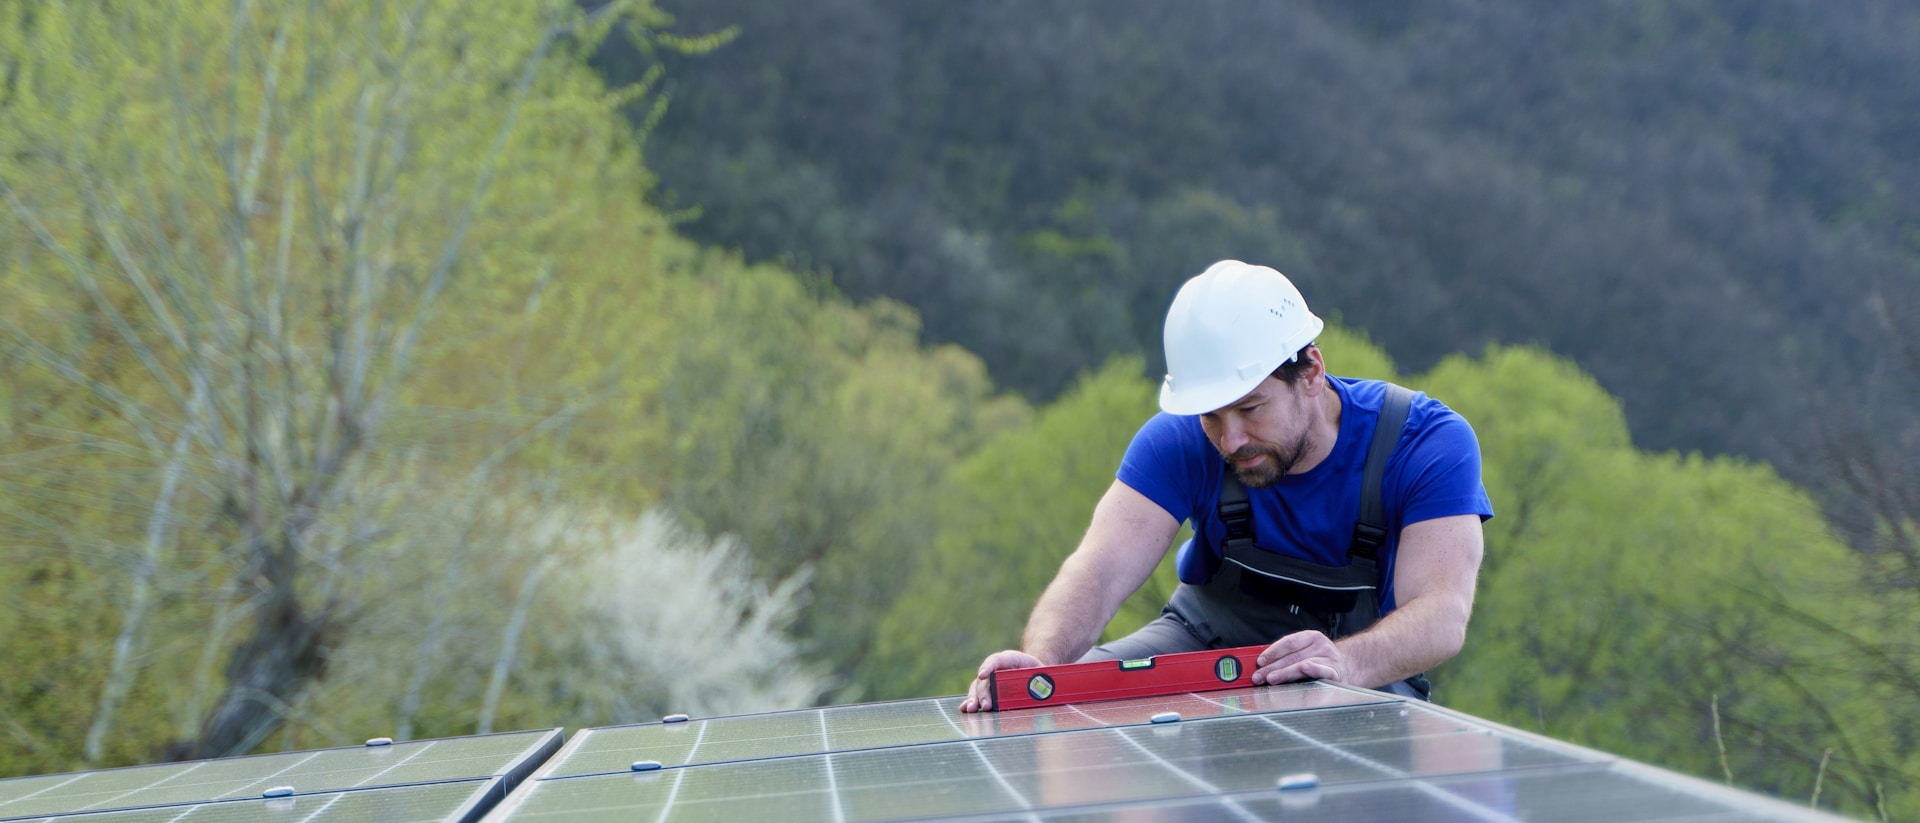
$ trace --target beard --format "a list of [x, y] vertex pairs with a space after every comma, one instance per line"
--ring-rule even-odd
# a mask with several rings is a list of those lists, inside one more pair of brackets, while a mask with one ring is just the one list
[[[1249, 488], [1264, 488], [1272, 485], [1292, 470], [1309, 450], [1310, 442], [1307, 432], [1302, 432], [1290, 448], [1284, 449], [1267, 445], [1248, 444], [1224, 458], [1232, 463], [1235, 472], [1243, 485]], [[1256, 457], [1266, 457], [1270, 459], [1242, 469], [1235, 461], [1250, 459]]]

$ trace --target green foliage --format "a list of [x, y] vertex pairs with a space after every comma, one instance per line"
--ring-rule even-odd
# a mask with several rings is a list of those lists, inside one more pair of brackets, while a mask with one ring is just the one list
[[590, 493], [634, 507], [662, 504], [701, 531], [736, 536], [766, 574], [781, 578], [807, 571], [811, 602], [796, 624], [818, 658], [842, 677], [861, 661], [876, 614], [888, 607], [921, 554], [900, 549], [924, 540], [924, 513], [938, 481], [963, 452], [1027, 415], [1023, 402], [994, 395], [979, 359], [953, 347], [922, 349], [916, 341], [917, 319], [900, 305], [882, 300], [865, 306], [811, 297], [802, 281], [787, 272], [693, 249], [684, 242], [662, 239], [641, 246], [631, 265], [658, 275], [635, 285], [628, 269], [611, 267], [578, 273], [543, 293], [541, 310], [441, 353], [436, 374], [460, 375], [459, 396], [441, 402], [498, 412], [441, 437], [470, 444], [552, 424], [503, 464], [572, 494]]
[[[288, 733], [316, 745], [374, 733], [419, 738], [523, 728], [600, 725], [651, 720], [676, 710], [711, 715], [788, 708], [810, 702], [829, 686], [826, 670], [810, 660], [791, 632], [805, 575], [768, 583], [736, 540], [692, 533], [659, 509], [637, 516], [619, 509], [592, 509], [542, 498], [536, 489], [496, 487], [487, 505], [475, 511], [466, 495], [446, 495], [431, 512], [432, 524], [412, 530], [424, 540], [394, 558], [398, 588], [413, 596], [393, 596], [369, 607], [356, 632], [332, 651], [333, 674], [308, 692]], [[517, 613], [524, 621], [517, 636], [508, 629]]]
[[1042, 229], [1031, 233], [1022, 238], [1021, 245], [1024, 251], [1041, 258], [1060, 258], [1063, 262], [1085, 257], [1096, 263], [1105, 261], [1115, 256], [1117, 249], [1116, 244], [1110, 238], [1102, 236], [1088, 237], [1071, 237], [1052, 229]]
[[[418, 341], [456, 334], [440, 302], [469, 311], [558, 264], [595, 218], [593, 197], [568, 197], [567, 187], [586, 183], [627, 201], [604, 219], [635, 221], [647, 177], [618, 114], [623, 95], [608, 92], [580, 59], [624, 7], [640, 21], [656, 18], [641, 1], [590, 12], [560, 2], [541, 4], [367, 6], [344, 3], [260, 7], [0, 4], [10, 72], [0, 104], [0, 188], [8, 237], [27, 241], [9, 260], [16, 293], [0, 318], [8, 377], [18, 376], [6, 489], [22, 495], [6, 525], [25, 555], [78, 548], [110, 609], [72, 638], [90, 669], [64, 692], [87, 722], [55, 736], [89, 762], [152, 756], [175, 743], [188, 754], [221, 755], [252, 747], [286, 717], [366, 604], [390, 593], [366, 567], [413, 536], [394, 524], [424, 490], [392, 482], [407, 441], [388, 437], [389, 414], [411, 387]], [[71, 717], [19, 716], [35, 733], [72, 726]], [[66, 445], [78, 459], [38, 459]]]
[[[638, 719], [674, 705], [745, 709], [812, 701], [862, 658], [870, 625], [920, 558], [925, 503], [957, 457], [1029, 414], [1021, 401], [995, 396], [980, 360], [956, 348], [922, 348], [913, 312], [886, 300], [853, 306], [784, 271], [693, 247], [639, 198], [651, 183], [621, 112], [635, 95], [605, 89], [584, 57], [618, 17], [559, 3], [354, 5], [183, 8], [0, 5], [9, 81], [0, 87], [0, 184], [4, 184], [0, 374], [0, 590], [24, 607], [6, 616], [0, 655], [19, 675], [0, 688], [7, 773], [156, 760], [170, 743], [192, 740], [226, 688], [227, 661], [255, 624], [261, 591], [294, 591], [324, 630], [317, 666], [269, 702], [283, 745], [328, 745], [390, 730], [406, 736]], [[717, 565], [638, 558], [608, 571], [609, 546], [646, 544], [604, 524], [656, 509], [692, 524], [691, 546], [712, 537]], [[670, 630], [718, 655], [727, 643], [758, 636], [762, 670], [721, 672], [745, 694], [647, 665]], [[673, 603], [666, 593], [714, 592], [683, 618], [714, 630], [691, 634], [665, 620], [613, 632], [634, 602]], [[561, 512], [611, 512], [558, 537], [542, 532]], [[639, 1], [611, 9], [642, 28], [660, 20]], [[89, 759], [81, 749], [91, 726], [112, 742]]]
[[[1027, 426], [1001, 434], [957, 465], [939, 496], [924, 540], [913, 545], [928, 555], [916, 574], [903, 580], [903, 594], [877, 625], [875, 658], [862, 674], [877, 697], [895, 697], [964, 691], [978, 660], [996, 649], [1016, 647], [1030, 607], [1084, 532], [1093, 505], [1113, 482], [1114, 466], [1136, 428], [1156, 411], [1156, 385], [1142, 378], [1140, 361], [1123, 357], [1086, 376]], [[1132, 601], [1113, 629], [1130, 630], [1155, 615], [1172, 587], [1170, 559], [1157, 571], [1143, 598]]]
[[[1899, 0], [1871, 0], [1849, 15], [1794, 0], [1758, 0], [1733, 6], [1683, 3], [1351, 2], [1165, 4], [1156, 0], [1113, 0], [1104, 4], [964, 3], [933, 8], [863, 1], [660, 0], [693, 31], [739, 30], [737, 41], [697, 58], [663, 57], [674, 79], [674, 108], [648, 149], [673, 203], [701, 210], [684, 231], [757, 260], [803, 260], [852, 295], [898, 298], [922, 312], [931, 339], [957, 342], [982, 356], [1001, 383], [1042, 401], [1115, 353], [1157, 359], [1158, 322], [1176, 280], [1226, 256], [1273, 264], [1298, 277], [1313, 304], [1339, 307], [1412, 370], [1495, 341], [1543, 345], [1583, 366], [1623, 401], [1642, 445], [1769, 458], [1798, 483], [1825, 483], [1805, 456], [1802, 398], [1755, 377], [1770, 373], [1849, 395], [1913, 427], [1912, 403], [1857, 388], [1901, 365], [1868, 318], [1876, 303], [1920, 294], [1913, 228], [1920, 223], [1913, 112], [1920, 111], [1920, 11]], [[655, 63], [642, 53], [609, 49], [599, 63], [611, 78], [639, 77]], [[950, 254], [947, 238], [965, 238], [972, 255]]]
[[1344, 377], [1402, 382], [1403, 378], [1398, 373], [1391, 359], [1363, 333], [1334, 323], [1329, 323], [1317, 341], [1330, 373]]
[[1425, 387], [1471, 419], [1482, 442], [1487, 484], [1500, 515], [1488, 523], [1486, 561], [1466, 651], [1436, 674], [1436, 698], [1467, 712], [1712, 778], [1721, 776], [1720, 745], [1736, 783], [1790, 797], [1809, 797], [1825, 750], [1833, 750], [1824, 778], [1823, 804], [1864, 814], [1874, 809], [1880, 787], [1907, 786], [1903, 719], [1918, 707], [1906, 685], [1886, 681], [1834, 637], [1831, 626], [1856, 630], [1868, 600], [1857, 579], [1854, 557], [1828, 533], [1813, 502], [1766, 467], [1724, 458], [1643, 453], [1631, 447], [1619, 405], [1568, 363], [1529, 349], [1495, 348], [1479, 360], [1451, 357], [1423, 380]]
[[892, 582], [907, 578], [921, 556], [910, 548], [928, 540], [923, 512], [944, 472], [984, 437], [1025, 415], [1024, 403], [994, 398], [982, 364], [954, 347], [920, 351], [912, 312], [884, 301], [858, 309], [834, 302], [814, 309], [791, 275], [759, 268], [701, 286], [710, 300], [685, 304], [679, 317], [700, 334], [681, 336], [672, 355], [654, 367], [662, 383], [655, 413], [676, 438], [672, 450], [652, 461], [671, 468], [665, 502], [700, 527], [738, 535], [768, 572], [781, 577], [811, 567], [813, 604], [798, 624], [821, 657], [843, 673], [862, 659], [873, 623], [899, 594]]

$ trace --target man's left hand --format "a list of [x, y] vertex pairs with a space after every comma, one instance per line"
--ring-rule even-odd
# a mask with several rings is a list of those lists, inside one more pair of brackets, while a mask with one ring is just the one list
[[1282, 637], [1260, 653], [1256, 659], [1257, 668], [1251, 677], [1253, 684], [1276, 684], [1308, 680], [1324, 680], [1340, 682], [1347, 666], [1340, 648], [1323, 633], [1316, 631], [1301, 631]]

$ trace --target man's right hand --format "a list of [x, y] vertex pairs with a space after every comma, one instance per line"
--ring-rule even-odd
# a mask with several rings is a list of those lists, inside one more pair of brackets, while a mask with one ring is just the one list
[[1045, 664], [1037, 658], [1024, 652], [1016, 650], [1004, 650], [990, 655], [982, 662], [975, 680], [970, 686], [968, 694], [959, 707], [961, 712], [979, 712], [992, 710], [991, 679], [994, 672], [1006, 669], [1038, 667]]

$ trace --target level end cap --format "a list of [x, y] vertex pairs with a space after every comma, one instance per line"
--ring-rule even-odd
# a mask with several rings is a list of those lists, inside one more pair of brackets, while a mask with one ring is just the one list
[[365, 746], [370, 747], [390, 746], [394, 742], [392, 738], [388, 737], [374, 737], [365, 741]]
[[663, 723], [679, 723], [689, 721], [689, 715], [684, 713], [676, 713], [667, 715], [661, 719]]
[[281, 786], [268, 789], [262, 795], [263, 798], [274, 798], [289, 797], [295, 793], [295, 788], [291, 786]]
[[662, 768], [662, 762], [655, 760], [643, 760], [631, 763], [631, 770], [637, 772], [658, 770]]
[[1278, 782], [1278, 790], [1285, 791], [1304, 790], [1317, 788], [1319, 782], [1316, 774], [1310, 773], [1296, 773], [1281, 776]]

